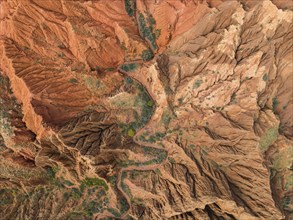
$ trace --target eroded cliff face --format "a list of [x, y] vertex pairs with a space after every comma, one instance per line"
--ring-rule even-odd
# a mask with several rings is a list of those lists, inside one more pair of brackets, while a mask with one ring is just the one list
[[237, 219], [241, 220], [264, 219], [293, 219], [292, 182], [293, 137], [292, 74], [293, 46], [292, 1], [245, 1], [155, 0], [151, 1], [135, 0], [91, 1], [47, 0], [5, 0], [0, 2], [0, 99], [1, 103], [0, 152], [0, 219], [147, 219]]

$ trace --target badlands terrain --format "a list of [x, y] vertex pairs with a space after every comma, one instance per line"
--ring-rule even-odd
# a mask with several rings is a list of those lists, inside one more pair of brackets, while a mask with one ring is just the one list
[[293, 2], [288, 0], [0, 0], [0, 220], [51, 220], [126, 219], [159, 220], [163, 219], [228, 220], [293, 220], [293, 107], [292, 98], [293, 76]]

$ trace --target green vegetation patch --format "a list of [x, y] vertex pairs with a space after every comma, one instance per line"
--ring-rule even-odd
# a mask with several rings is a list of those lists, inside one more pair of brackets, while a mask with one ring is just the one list
[[138, 22], [140, 31], [143, 37], [149, 41], [151, 45], [154, 49], [157, 49], [156, 38], [156, 34], [154, 33], [153, 26], [155, 24], [155, 20], [150, 16], [147, 17], [147, 21], [144, 16], [141, 12], [140, 12], [138, 16]]
[[[62, 170], [56, 166], [51, 167], [46, 167], [43, 171], [43, 176], [45, 180], [49, 181], [50, 184], [43, 185], [38, 186], [34, 188], [27, 188], [28, 192], [21, 191], [17, 191], [13, 189], [9, 190], [4, 189], [0, 189], [0, 210], [2, 206], [9, 205], [15, 202], [18, 204], [25, 204], [29, 201], [32, 205], [32, 206], [36, 206], [40, 198], [47, 198], [54, 199], [57, 205], [52, 207], [52, 211], [54, 212], [60, 208], [64, 207], [68, 207], [68, 211], [66, 215], [66, 219], [88, 219], [95, 213], [101, 213], [109, 207], [109, 200], [106, 194], [105, 187], [107, 190], [108, 187], [104, 181], [100, 179], [96, 178], [86, 178], [82, 180], [82, 184], [84, 188], [89, 187], [87, 190], [88, 194], [86, 195], [81, 189], [77, 187], [69, 188], [64, 186], [73, 186], [74, 184], [68, 180], [64, 179], [64, 177], [59, 177]], [[19, 208], [14, 211], [19, 211]], [[82, 204], [79, 204], [81, 200]], [[104, 188], [101, 188], [102, 185]], [[52, 182], [55, 184], [51, 184]]]
[[275, 96], [272, 100], [272, 107], [274, 112], [276, 112], [276, 109], [279, 104], [279, 102]]
[[167, 126], [168, 126], [173, 117], [172, 112], [168, 109], [169, 110], [164, 110], [162, 116], [161, 120], [164, 125]]
[[236, 93], [234, 91], [233, 94], [231, 96], [231, 102], [233, 102], [236, 98]]
[[85, 206], [85, 212], [87, 216], [91, 216], [95, 213], [97, 213], [101, 211], [102, 207], [103, 207], [102, 202], [92, 201], [90, 201], [90, 202], [83, 206]]
[[73, 220], [77, 220], [84, 219], [84, 213], [80, 212], [77, 212], [73, 211], [75, 212], [70, 212], [68, 215], [68, 219], [71, 220], [72, 219]]
[[149, 49], [142, 51], [141, 58], [142, 56], [143, 61], [151, 61], [149, 60], [153, 59], [154, 55], [152, 51]]
[[121, 179], [121, 186], [125, 192], [129, 197], [132, 197], [130, 187], [129, 189], [128, 185], [126, 185]]
[[287, 196], [283, 198], [282, 201], [282, 206], [284, 210], [288, 211], [292, 211], [293, 197], [291, 196]]
[[57, 171], [58, 173], [58, 167], [54, 166], [52, 167], [47, 167], [46, 170], [47, 175], [49, 178], [50, 179], [54, 179], [56, 176]]
[[158, 39], [160, 37], [161, 33], [161, 29], [157, 29], [154, 31], [156, 39]]
[[121, 215], [117, 210], [112, 208], [108, 208], [107, 210], [112, 214], [113, 214], [114, 217], [119, 218], [121, 217]]
[[105, 67], [95, 66], [97, 67], [93, 67], [92, 66], [91, 71], [96, 71], [98, 73], [104, 72], [105, 71], [110, 72], [108, 71], [113, 71], [117, 68], [113, 67]]
[[70, 194], [74, 199], [78, 199], [81, 198], [82, 194], [82, 192], [77, 188], [71, 188], [71, 193]]
[[147, 103], [147, 106], [152, 107], [154, 104], [155, 103], [151, 100], [150, 99]]
[[133, 137], [135, 134], [135, 130], [131, 128], [127, 130], [129, 131], [127, 132], [128, 136]]
[[262, 81], [267, 81], [268, 79], [268, 75], [265, 73], [262, 78], [264, 80]]
[[104, 71], [114, 71], [116, 69], [113, 67], [109, 67], [104, 69], [106, 70]]
[[131, 63], [127, 64], [124, 64], [119, 67], [124, 71], [129, 72], [133, 71], [138, 68], [139, 65], [135, 63]]
[[140, 115], [137, 118], [137, 120], [128, 124], [121, 124], [120, 127], [122, 129], [122, 133], [129, 136], [132, 135], [133, 132], [129, 130], [133, 130], [135, 131], [137, 130], [146, 124], [152, 115], [154, 110], [154, 103], [149, 95], [143, 86], [138, 83], [130, 78], [126, 78], [125, 83], [128, 84], [132, 84], [139, 90], [134, 102], [134, 106], [138, 106], [141, 111]]
[[127, 78], [126, 76], [124, 80], [125, 84], [132, 84], [133, 83], [133, 79], [127, 76]]
[[143, 134], [139, 137], [139, 140], [142, 141], [146, 142], [155, 143], [157, 141], [161, 141], [163, 137], [164, 138], [166, 135], [167, 134], [160, 132], [156, 132], [156, 133], [147, 137]]
[[121, 213], [125, 213], [129, 208], [129, 206], [126, 200], [125, 199], [121, 199], [120, 201], [119, 199], [120, 211]]
[[97, 79], [93, 76], [84, 76], [86, 75], [82, 76], [85, 86], [91, 91], [97, 91], [97, 89], [99, 89], [103, 87], [104, 87], [104, 85], [101, 81]]
[[72, 78], [68, 81], [73, 84], [77, 84], [78, 83], [77, 79], [73, 78]]
[[285, 190], [289, 190], [293, 189], [293, 175], [291, 172], [288, 177], [286, 179], [285, 186]]
[[63, 184], [67, 186], [73, 186], [74, 185], [71, 181], [65, 180], [63, 180]]
[[12, 189], [2, 188], [4, 189], [0, 189], [0, 206], [9, 205], [9, 204], [13, 204], [14, 199], [14, 195], [15, 193]]
[[268, 129], [266, 133], [261, 137], [260, 142], [260, 147], [262, 151], [266, 151], [271, 144], [275, 141], [276, 141], [279, 133], [278, 132], [278, 128], [273, 127], [273, 128]]
[[193, 89], [195, 89], [199, 88], [202, 83], [202, 80], [197, 80], [194, 82]]
[[83, 191], [86, 187], [101, 186], [107, 190], [109, 189], [109, 188], [105, 181], [101, 179], [95, 178], [87, 178], [89, 177], [85, 178], [82, 182], [81, 186], [80, 187], [81, 191]]
[[174, 158], [170, 157], [168, 157], [169, 162], [172, 163], [176, 163]]
[[133, 16], [135, 15], [136, 7], [136, 0], [126, 0], [124, 1], [125, 5], [125, 9], [128, 15], [132, 17]]
[[163, 162], [163, 160], [165, 160], [167, 156], [167, 152], [161, 150], [161, 151], [158, 152], [157, 150], [156, 158], [153, 159], [145, 162], [140, 165], [143, 166], [155, 164], [159, 164]]

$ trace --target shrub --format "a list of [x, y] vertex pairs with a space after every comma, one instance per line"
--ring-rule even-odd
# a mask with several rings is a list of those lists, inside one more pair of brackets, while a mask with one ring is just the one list
[[262, 137], [261, 136], [260, 142], [260, 146], [261, 150], [265, 151], [266, 150], [267, 150], [270, 145], [276, 140], [279, 134], [278, 132], [278, 128], [274, 127], [271, 128], [270, 127]]
[[123, 200], [120, 200], [120, 209], [121, 213], [122, 213], [126, 212], [129, 208], [129, 206], [126, 200], [125, 199], [121, 199]]
[[120, 213], [115, 209], [111, 208], [106, 209], [112, 214], [113, 214], [114, 217], [119, 218], [121, 217]]
[[284, 210], [289, 211], [290, 210], [290, 206], [291, 206], [293, 202], [293, 198], [291, 196], [287, 196], [283, 198], [282, 201], [282, 206]]
[[74, 185], [71, 181], [65, 180], [64, 179], [63, 184], [69, 186], [73, 186]]
[[116, 69], [114, 67], [110, 67], [105, 69], [107, 71], [114, 71]]
[[272, 107], [274, 112], [276, 112], [276, 109], [279, 104], [279, 102], [275, 96], [272, 100]]
[[136, 9], [136, 0], [125, 0], [125, 7], [126, 11], [129, 16], [134, 16]]
[[79, 189], [75, 188], [72, 188], [71, 191], [71, 196], [76, 199], [80, 198], [82, 195], [82, 194]]
[[236, 93], [234, 91], [233, 94], [231, 96], [231, 101], [234, 101], [236, 98]]
[[127, 84], [131, 84], [133, 81], [133, 79], [127, 76], [126, 78], [125, 76], [125, 83]]
[[90, 201], [86, 206], [86, 207], [85, 211], [87, 216], [91, 216], [95, 213], [99, 212], [101, 209], [102, 208], [101, 203], [96, 202], [94, 201]]
[[141, 56], [144, 61], [151, 61], [149, 60], [153, 59], [154, 55], [152, 51], [148, 49], [143, 51], [142, 52]]
[[171, 112], [168, 110], [164, 110], [164, 111], [162, 115], [161, 121], [163, 122], [165, 126], [168, 126], [172, 118]]
[[156, 39], [158, 39], [159, 38], [161, 34], [161, 30], [160, 29], [156, 29], [154, 32]]
[[77, 79], [73, 78], [72, 78], [68, 81], [74, 84], [77, 84], [78, 83]]
[[149, 19], [149, 23], [151, 24], [147, 25], [146, 23], [144, 15], [141, 13], [140, 12], [138, 18], [139, 28], [141, 32], [142, 36], [143, 37], [147, 39], [148, 39], [154, 49], [158, 48], [157, 47], [156, 40], [156, 36], [154, 32], [153, 34], [153, 25], [155, 24], [155, 20], [152, 18], [153, 19]]
[[196, 80], [193, 86], [193, 89], [199, 88], [202, 83], [202, 80]]
[[107, 190], [108, 190], [108, 186], [104, 180], [96, 178], [87, 178], [89, 177], [85, 178], [82, 182], [81, 186], [80, 187], [81, 191], [82, 191], [87, 187], [97, 186], [101, 186], [105, 188]]
[[139, 66], [135, 63], [130, 63], [128, 64], [124, 64], [120, 66], [121, 69], [127, 72], [129, 72], [134, 70]]
[[47, 175], [48, 175], [50, 179], [52, 179], [56, 177], [56, 174], [58, 170], [55, 169], [57, 168], [49, 167], [45, 170], [47, 171]]
[[127, 133], [129, 135], [127, 136], [133, 137], [135, 134], [135, 130], [130, 128]]
[[152, 107], [154, 104], [155, 103], [151, 100], [147, 102], [147, 105], [150, 107]]

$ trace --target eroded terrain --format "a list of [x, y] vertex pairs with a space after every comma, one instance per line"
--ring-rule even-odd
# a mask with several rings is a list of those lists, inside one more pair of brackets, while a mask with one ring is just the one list
[[210, 0], [149, 0], [78, 1], [60, 0], [2, 0], [0, 4], [0, 124], [0, 220], [25, 219], [31, 220], [68, 219], [222, 219], [226, 220], [293, 219], [292, 182], [293, 137], [292, 116], [293, 2], [284, 0], [261, 1], [245, 0], [234, 1]]

